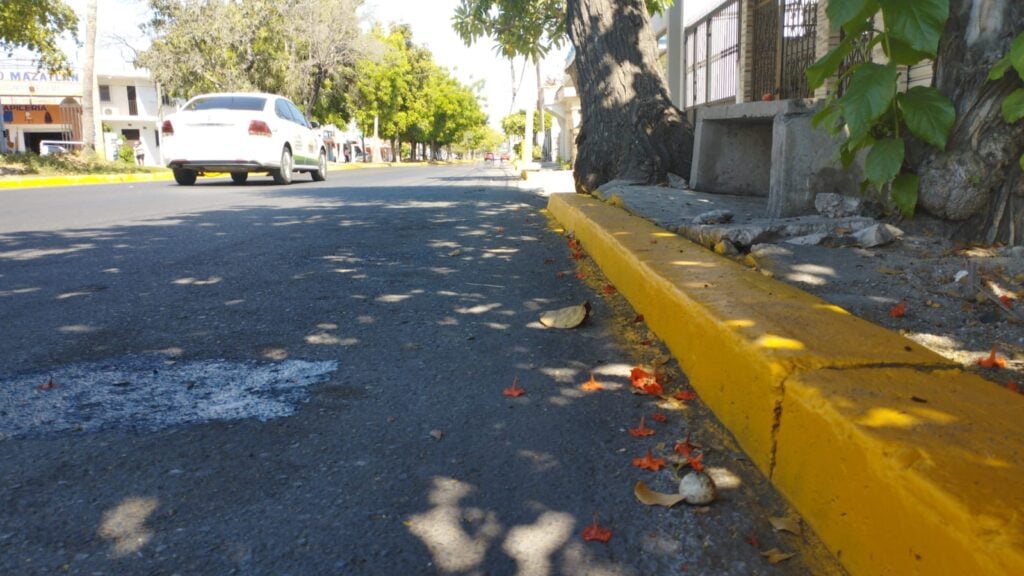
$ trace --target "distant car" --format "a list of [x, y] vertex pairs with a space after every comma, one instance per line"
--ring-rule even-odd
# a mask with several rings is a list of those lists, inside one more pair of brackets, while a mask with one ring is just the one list
[[249, 173], [267, 173], [279, 184], [291, 184], [294, 172], [309, 172], [314, 181], [325, 181], [327, 172], [327, 153], [318, 126], [308, 121], [291, 101], [281, 96], [264, 93], [216, 93], [197, 96], [188, 101], [183, 108], [165, 119], [161, 127], [163, 154], [166, 166], [172, 169], [176, 181], [181, 185], [193, 185], [200, 174], [215, 172], [228, 172], [236, 184], [246, 183]]
[[487, 161], [494, 161], [495, 159], [495, 154], [492, 152], [487, 152], [485, 155], [484, 160]]
[[60, 154], [66, 153], [69, 151], [66, 147], [56, 144], [40, 144], [40, 155], [42, 156]]
[[510, 160], [510, 156], [509, 152], [502, 152], [500, 155], [500, 160], [503, 161], [508, 161]]

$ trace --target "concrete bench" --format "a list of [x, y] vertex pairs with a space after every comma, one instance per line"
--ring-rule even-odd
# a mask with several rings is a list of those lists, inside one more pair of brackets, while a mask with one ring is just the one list
[[810, 121], [821, 105], [817, 100], [796, 100], [754, 102], [698, 108], [690, 186], [697, 191], [742, 195], [767, 196], [767, 215], [771, 217], [790, 217], [814, 213], [814, 198], [817, 193], [830, 192], [848, 195], [858, 195], [862, 172], [860, 165], [855, 164], [847, 171], [842, 169], [838, 159], [839, 142], [825, 131], [814, 128]]

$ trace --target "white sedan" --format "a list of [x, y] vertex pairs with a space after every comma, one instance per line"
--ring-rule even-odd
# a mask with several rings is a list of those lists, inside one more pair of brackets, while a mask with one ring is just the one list
[[309, 172], [315, 182], [325, 180], [327, 171], [327, 153], [320, 134], [293, 103], [284, 97], [266, 93], [218, 93], [197, 96], [188, 101], [181, 109], [164, 120], [161, 127], [163, 154], [166, 166], [172, 169], [178, 185], [193, 185], [198, 175], [211, 172], [229, 172], [235, 184], [245, 183], [250, 172], [267, 173], [279, 184], [291, 184], [293, 172]]

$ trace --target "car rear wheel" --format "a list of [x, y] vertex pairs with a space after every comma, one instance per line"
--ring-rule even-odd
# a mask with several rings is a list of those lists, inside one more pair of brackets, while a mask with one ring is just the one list
[[236, 184], [244, 184], [247, 180], [248, 176], [248, 172], [232, 172], [231, 177], [232, 181]]
[[286, 145], [282, 151], [280, 164], [280, 168], [271, 172], [273, 179], [276, 184], [282, 184], [286, 185], [291, 183], [293, 174], [292, 175], [293, 161], [291, 151]]
[[193, 170], [181, 169], [173, 169], [174, 180], [180, 185], [186, 186], [193, 185], [197, 179], [197, 172]]
[[322, 181], [326, 180], [327, 170], [327, 156], [325, 151], [321, 150], [319, 156], [317, 169], [311, 172], [312, 180], [315, 181]]

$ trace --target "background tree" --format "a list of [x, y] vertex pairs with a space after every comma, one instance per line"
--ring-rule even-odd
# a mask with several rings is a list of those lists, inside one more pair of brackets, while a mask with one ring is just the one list
[[288, 30], [290, 69], [299, 81], [289, 90], [304, 106], [308, 114], [312, 112], [328, 79], [338, 80], [343, 70], [354, 65], [366, 48], [356, 11], [362, 4], [362, 0], [296, 0], [284, 4], [283, 11]]
[[95, 53], [97, 33], [97, 0], [88, 0], [86, 4], [86, 30], [85, 53], [83, 61], [82, 84], [83, 91], [82, 106], [82, 140], [86, 149], [103, 151], [101, 136], [97, 130], [97, 119], [95, 113], [98, 102], [98, 87], [95, 81]]
[[204, 3], [181, 0], [150, 0], [153, 17], [145, 28], [152, 40], [151, 47], [138, 55], [137, 64], [149, 69], [154, 79], [172, 96], [187, 98], [203, 92], [253, 90], [284, 94], [304, 107], [307, 115], [327, 113], [320, 104], [322, 98], [334, 103], [343, 102], [347, 75], [364, 47], [356, 12], [361, 0], [298, 0], [284, 4], [273, 0], [210, 0]]
[[77, 32], [78, 18], [74, 11], [62, 0], [3, 0], [0, 4], [0, 50], [12, 57], [15, 49], [24, 48], [39, 55], [41, 66], [51, 72], [70, 72], [70, 65], [66, 56], [59, 48], [59, 40], [62, 35], [69, 34], [77, 41]]
[[[453, 17], [453, 27], [459, 36], [468, 45], [484, 36], [492, 37], [502, 55], [510, 59], [521, 55], [532, 62], [536, 70], [537, 90], [537, 110], [543, 113], [544, 95], [540, 63], [550, 50], [559, 47], [565, 38], [565, 4], [563, 0], [462, 0]], [[532, 138], [527, 138], [524, 147], [524, 158], [530, 160]], [[526, 116], [525, 134], [532, 134], [532, 117]], [[546, 140], [544, 127], [539, 130], [541, 137], [541, 146]]]

